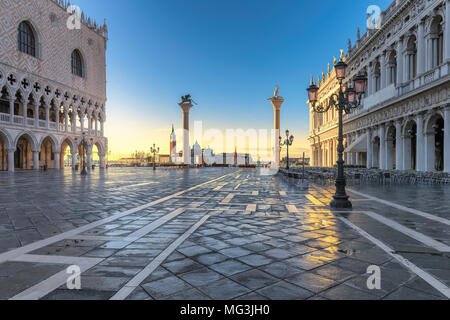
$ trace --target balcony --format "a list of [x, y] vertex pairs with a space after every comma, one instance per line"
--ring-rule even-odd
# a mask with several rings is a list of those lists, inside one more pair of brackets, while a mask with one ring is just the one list
[[408, 93], [423, 86], [433, 82], [445, 76], [449, 75], [449, 64], [445, 63], [430, 70], [403, 84], [398, 88], [398, 95], [400, 96]]
[[[10, 118], [10, 114], [0, 113], [0, 127], [10, 126], [15, 127], [19, 126], [23, 128], [23, 127], [36, 128], [36, 123], [34, 118], [24, 118], [23, 116], [19, 116], [15, 115], [13, 119], [13, 123], [11, 123]], [[49, 122], [48, 125], [49, 128], [47, 128], [47, 120], [38, 120], [37, 126], [39, 129], [43, 129], [47, 131], [64, 132], [66, 131], [66, 125], [60, 123], [59, 125], [55, 122]], [[96, 134], [95, 130], [91, 130], [90, 136], [96, 137], [94, 136], [103, 137], [99, 130]], [[73, 133], [73, 126], [69, 123], [68, 128], [68, 133]], [[82, 133], [81, 127], [77, 127], [77, 134]], [[88, 128], [84, 128], [84, 133], [89, 134]]]

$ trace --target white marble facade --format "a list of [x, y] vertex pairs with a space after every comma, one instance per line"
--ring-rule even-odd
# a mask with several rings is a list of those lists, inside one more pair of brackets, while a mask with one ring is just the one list
[[87, 164], [91, 165], [93, 152], [97, 149], [100, 167], [104, 167], [107, 150], [107, 140], [104, 136], [104, 124], [106, 120], [106, 65], [105, 56], [108, 32], [105, 24], [99, 25], [82, 14], [79, 27], [69, 28], [67, 22], [71, 15], [68, 11], [68, 2], [60, 0], [1, 0], [0, 5], [0, 83], [0, 170], [31, 169], [37, 170], [43, 166], [56, 169], [64, 168], [68, 156], [73, 167], [80, 162], [81, 142], [84, 138], [87, 143]]
[[[345, 154], [346, 164], [389, 170], [444, 171], [450, 173], [450, 0], [397, 0], [383, 13], [381, 29], [370, 30], [353, 45], [349, 42], [349, 47], [345, 59], [349, 66], [347, 82], [362, 70], [368, 76], [368, 89], [362, 105], [344, 118]], [[310, 107], [310, 123], [311, 131], [309, 139], [312, 150], [312, 165], [329, 167], [336, 164], [337, 126], [337, 113], [334, 109], [325, 114], [315, 114]], [[320, 86], [319, 101], [325, 103], [331, 95], [339, 90], [333, 69], [319, 77]]]

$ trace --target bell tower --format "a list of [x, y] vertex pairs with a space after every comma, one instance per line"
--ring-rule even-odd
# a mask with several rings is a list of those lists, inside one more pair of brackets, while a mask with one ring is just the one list
[[176, 147], [176, 136], [173, 124], [172, 127], [172, 131], [170, 137], [170, 162], [173, 163], [175, 162], [177, 156]]

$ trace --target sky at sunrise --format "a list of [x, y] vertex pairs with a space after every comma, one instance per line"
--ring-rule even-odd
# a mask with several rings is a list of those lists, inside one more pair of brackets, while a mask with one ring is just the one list
[[[172, 125], [178, 130], [181, 126], [181, 109], [177, 104], [181, 96], [190, 93], [198, 104], [191, 110], [191, 128], [195, 121], [202, 121], [203, 130], [216, 129], [224, 132], [228, 129], [264, 129], [269, 130], [273, 128], [273, 110], [267, 98], [272, 96], [276, 85], [280, 85], [280, 93], [285, 99], [281, 113], [281, 131], [289, 129], [295, 137], [293, 156], [298, 156], [304, 151], [308, 151], [309, 118], [306, 91], [311, 73], [316, 78], [339, 53], [339, 49], [346, 49], [349, 37], [355, 43], [357, 26], [361, 28], [361, 35], [366, 31], [367, 9], [370, 5], [378, 5], [383, 11], [392, 2], [387, 0], [308, 1], [290, 0], [134, 0], [127, 1], [109, 0], [76, 0], [73, 4], [77, 5], [89, 16], [101, 24], [106, 18], [109, 30], [109, 37], [107, 53], [107, 121], [105, 127], [112, 159], [128, 156], [136, 150], [147, 151], [154, 142], [160, 147], [163, 154], [169, 154], [169, 137]], [[203, 141], [204, 147], [211, 143], [215, 152], [228, 151], [210, 141]], [[245, 146], [237, 145], [238, 151], [245, 152]]]

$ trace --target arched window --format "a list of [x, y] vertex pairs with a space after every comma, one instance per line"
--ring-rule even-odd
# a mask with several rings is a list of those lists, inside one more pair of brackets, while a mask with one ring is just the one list
[[374, 83], [375, 89], [374, 87], [374, 92], [379, 92], [377, 91], [381, 90], [381, 66], [380, 62], [377, 62], [375, 66], [374, 73]]
[[387, 82], [388, 80], [388, 85], [395, 84], [396, 84], [397, 72], [397, 60], [396, 51], [392, 51], [388, 56], [387, 64], [388, 70], [388, 75]]
[[18, 31], [18, 49], [22, 52], [32, 56], [36, 57], [36, 40], [35, 35], [29, 23], [25, 21], [24, 21], [20, 23]]
[[417, 74], [417, 41], [415, 36], [411, 36], [407, 44], [406, 57], [406, 62], [407, 80], [411, 80], [415, 78]]
[[82, 57], [79, 51], [78, 50], [74, 50], [72, 53], [71, 63], [72, 69], [72, 74], [82, 77], [84, 76], [83, 64]]

